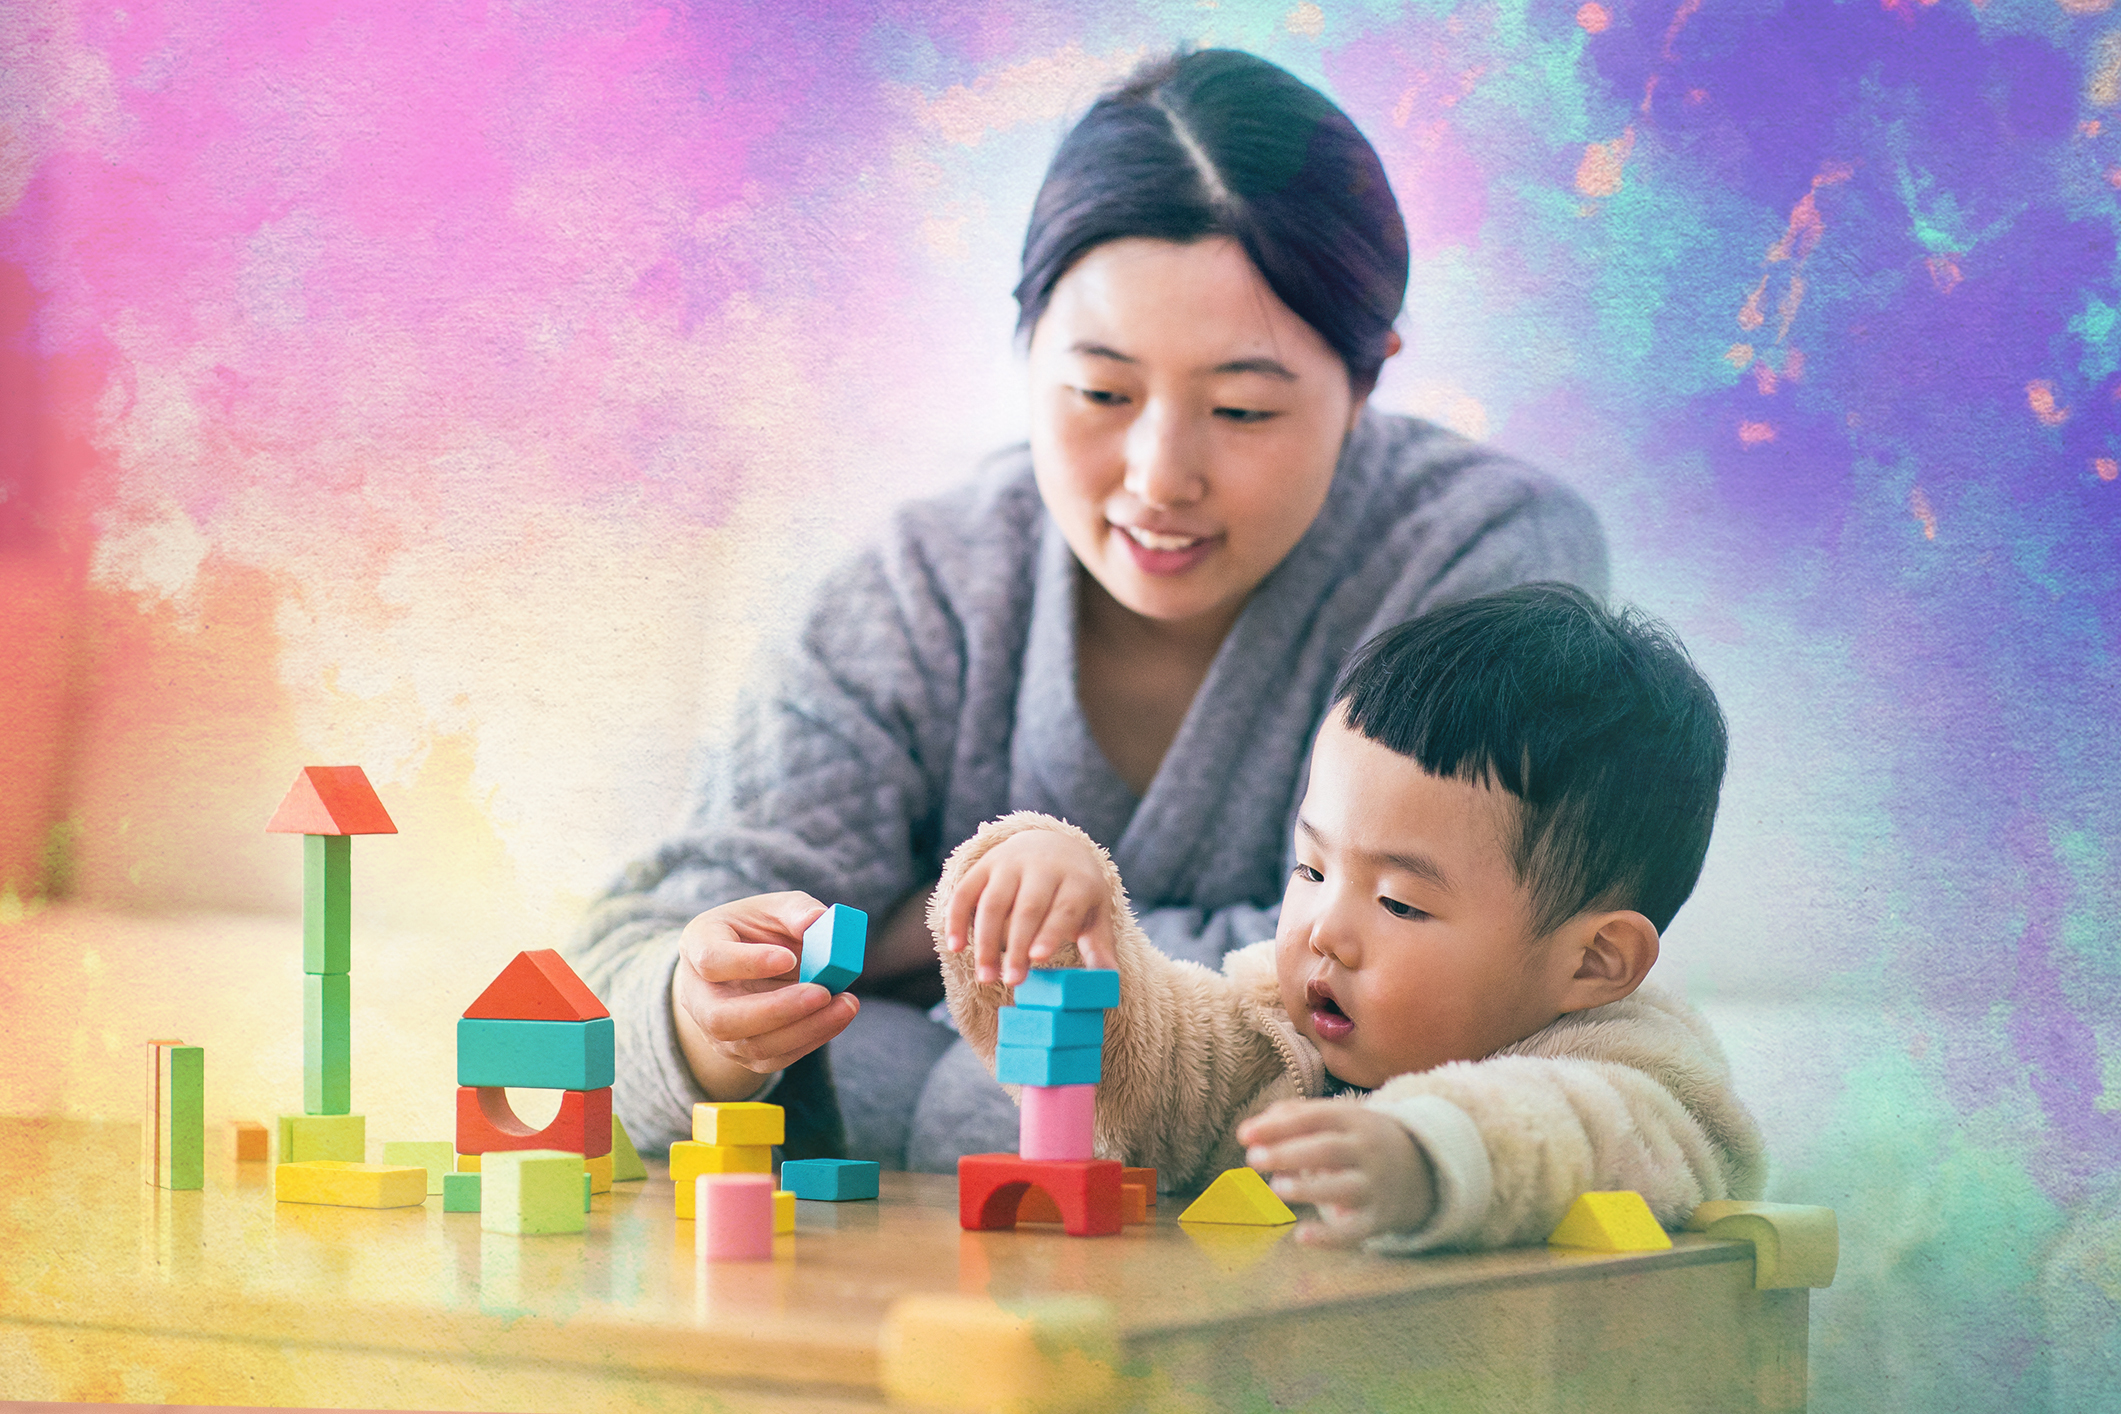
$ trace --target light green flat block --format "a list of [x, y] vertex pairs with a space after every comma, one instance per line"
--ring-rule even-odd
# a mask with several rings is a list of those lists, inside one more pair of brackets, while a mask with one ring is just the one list
[[443, 1176], [443, 1208], [444, 1212], [479, 1212], [481, 1208], [481, 1173], [450, 1173]]
[[582, 1155], [552, 1150], [495, 1151], [482, 1156], [481, 1225], [485, 1231], [523, 1235], [580, 1232], [586, 1229], [586, 1216], [582, 1198], [584, 1175]]
[[342, 1115], [350, 1112], [350, 978], [344, 974], [304, 974], [305, 1022], [304, 1108], [310, 1115]]
[[612, 1117], [612, 1133], [613, 1137], [611, 1155], [613, 1166], [612, 1178], [614, 1182], [646, 1179], [648, 1175], [645, 1166], [616, 1113]]
[[164, 1049], [159, 1060], [162, 1110], [158, 1122], [161, 1128], [156, 1181], [160, 1187], [177, 1190], [203, 1190], [204, 1158], [203, 1048], [195, 1046], [172, 1046]]
[[304, 973], [311, 974], [343, 975], [350, 972], [350, 836], [305, 835], [304, 876]]
[[429, 1175], [427, 1193], [432, 1196], [444, 1193], [443, 1178], [455, 1169], [456, 1156], [453, 1141], [387, 1141], [383, 1146], [383, 1163], [388, 1164], [425, 1167]]
[[281, 1164], [319, 1160], [328, 1160], [359, 1163], [366, 1160], [364, 1115], [283, 1115], [278, 1118], [278, 1149], [276, 1162]]

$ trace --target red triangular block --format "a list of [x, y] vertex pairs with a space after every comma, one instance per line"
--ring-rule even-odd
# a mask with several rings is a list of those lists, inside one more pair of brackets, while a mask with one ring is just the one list
[[609, 1011], [554, 949], [523, 951], [512, 960], [462, 1015], [472, 1019], [580, 1021], [609, 1017]]
[[349, 835], [398, 833], [360, 766], [304, 767], [269, 823], [266, 831], [312, 835]]

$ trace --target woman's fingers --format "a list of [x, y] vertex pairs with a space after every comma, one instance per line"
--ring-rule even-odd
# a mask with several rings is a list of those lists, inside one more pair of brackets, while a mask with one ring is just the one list
[[834, 995], [816, 983], [797, 983], [753, 989], [753, 984], [710, 986], [712, 997], [704, 1015], [695, 1010], [695, 1019], [708, 1037], [718, 1043], [746, 1042], [802, 1021], [830, 1005]]
[[724, 1047], [725, 1052], [750, 1069], [763, 1074], [783, 1068], [827, 1043], [844, 1030], [859, 1010], [859, 1000], [851, 993], [829, 995], [826, 1004], [786, 1025], [752, 1035]]

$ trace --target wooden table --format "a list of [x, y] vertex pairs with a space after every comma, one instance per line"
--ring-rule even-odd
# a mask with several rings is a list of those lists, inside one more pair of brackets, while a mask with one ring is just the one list
[[1180, 1228], [1168, 1195], [1150, 1225], [1105, 1238], [1073, 1239], [1045, 1226], [998, 1233], [961, 1232], [951, 1178], [885, 1174], [881, 1202], [800, 1205], [796, 1235], [779, 1239], [772, 1263], [701, 1265], [662, 1170], [596, 1198], [586, 1235], [515, 1238], [482, 1232], [477, 1216], [426, 1206], [380, 1212], [274, 1203], [267, 1165], [211, 1158], [204, 1192], [158, 1192], [139, 1180], [137, 1126], [0, 1119], [0, 1399], [457, 1410], [848, 1410], [880, 1407], [878, 1335], [892, 1302], [909, 1293], [1093, 1294], [1115, 1310], [1134, 1408], [1717, 1411], [1802, 1409], [1805, 1399], [1808, 1292], [1754, 1290], [1751, 1246], [1681, 1234], [1671, 1252], [1591, 1257], [1538, 1249], [1405, 1260], [1298, 1247], [1284, 1229]]

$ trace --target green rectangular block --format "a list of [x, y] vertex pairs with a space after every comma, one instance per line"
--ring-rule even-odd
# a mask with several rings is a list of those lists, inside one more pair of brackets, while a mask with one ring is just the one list
[[360, 1163], [366, 1161], [365, 1136], [365, 1117], [360, 1115], [283, 1115], [278, 1118], [278, 1154], [276, 1162], [280, 1164], [318, 1160]]
[[444, 1212], [479, 1212], [481, 1208], [481, 1173], [451, 1173], [444, 1175], [442, 1184], [443, 1208]]
[[593, 1176], [585, 1170], [582, 1175], [582, 1196], [583, 1212], [590, 1212], [593, 1193]]
[[195, 1046], [172, 1046], [163, 1048], [159, 1058], [161, 1103], [158, 1116], [157, 1183], [160, 1187], [179, 1190], [203, 1190], [204, 1155], [203, 1048]]
[[305, 835], [304, 912], [304, 973], [341, 976], [350, 972], [350, 836]]
[[313, 1115], [341, 1115], [350, 1113], [350, 978], [345, 974], [304, 974], [305, 1020], [304, 1108]]
[[389, 1165], [421, 1166], [428, 1171], [428, 1195], [443, 1194], [443, 1178], [455, 1169], [456, 1155], [453, 1141], [386, 1141], [383, 1146], [383, 1163]]
[[551, 1150], [498, 1151], [482, 1155], [481, 1226], [485, 1231], [523, 1235], [580, 1232], [586, 1229], [585, 1207], [582, 1202], [583, 1158], [580, 1154]]

